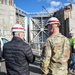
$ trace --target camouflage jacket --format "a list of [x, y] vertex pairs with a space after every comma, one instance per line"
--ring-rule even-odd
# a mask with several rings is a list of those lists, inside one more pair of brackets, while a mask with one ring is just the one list
[[63, 67], [67, 69], [67, 62], [69, 58], [70, 54], [70, 44], [68, 39], [60, 33], [56, 34], [54, 34], [49, 37], [46, 41], [43, 47], [42, 56], [41, 65], [40, 66], [42, 71], [46, 74], [49, 72], [49, 69], [54, 70], [52, 69], [61, 68], [64, 64], [65, 66]]

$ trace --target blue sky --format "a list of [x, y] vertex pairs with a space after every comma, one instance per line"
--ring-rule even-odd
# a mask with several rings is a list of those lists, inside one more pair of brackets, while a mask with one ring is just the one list
[[[66, 5], [70, 4], [71, 3], [75, 3], [75, 0], [14, 0], [15, 5], [25, 11], [30, 13], [33, 12], [46, 12], [47, 9], [47, 12], [48, 11], [52, 13], [53, 12], [65, 6]], [[46, 9], [45, 11], [45, 9], [41, 6], [44, 6]]]

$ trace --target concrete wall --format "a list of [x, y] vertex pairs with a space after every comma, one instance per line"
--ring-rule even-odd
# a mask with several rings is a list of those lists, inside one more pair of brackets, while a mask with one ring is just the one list
[[73, 30], [75, 33], [75, 4], [72, 4], [72, 9], [71, 14], [71, 18], [69, 18], [69, 24], [70, 28], [69, 26], [70, 30]]
[[[69, 31], [73, 30], [75, 32], [75, 4], [70, 4], [70, 5], [68, 5], [70, 7], [66, 8], [67, 6], [64, 7], [65, 7], [59, 10], [54, 13], [54, 16], [56, 16], [60, 20], [61, 26], [60, 26], [60, 31], [62, 34], [68, 37]], [[65, 8], [70, 10], [65, 10]], [[69, 9], [70, 8], [70, 9]]]
[[[25, 38], [27, 41], [27, 16], [26, 18], [25, 14], [22, 13], [26, 13], [21, 9], [17, 8], [18, 7], [14, 6], [14, 0], [0, 0], [0, 36], [7, 38], [9, 41], [12, 37], [11, 32], [11, 27], [15, 24], [17, 23], [23, 25], [21, 26], [25, 27], [25, 31], [26, 29], [25, 34]], [[17, 10], [19, 10], [18, 14], [17, 11]]]
[[11, 26], [15, 24], [16, 22], [16, 13], [15, 15], [16, 10], [14, 6], [4, 5], [5, 4], [0, 4], [0, 35], [6, 37], [8, 39], [10, 39], [11, 35], [11, 31], [10, 33], [11, 29]]

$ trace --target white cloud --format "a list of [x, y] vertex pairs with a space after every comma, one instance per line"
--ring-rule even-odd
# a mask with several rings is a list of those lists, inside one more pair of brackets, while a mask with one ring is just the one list
[[[47, 0], [46, 0], [50, 5], [50, 7], [46, 8], [47, 11], [51, 13], [53, 13], [59, 9], [60, 6], [61, 8], [62, 3], [59, 1]], [[59, 7], [58, 8], [58, 6], [59, 6]]]
[[[48, 12], [52, 13], [58, 10], [60, 6], [61, 2], [59, 1], [54, 1], [52, 0], [52, 1], [48, 3], [50, 3], [50, 7], [46, 8], [48, 11]], [[50, 0], [46, 0], [49, 1], [50, 1]], [[59, 6], [59, 7], [58, 8], [58, 6]]]
[[64, 6], [66, 6], [70, 4], [71, 3], [65, 3]]
[[75, 3], [75, 0], [67, 0], [67, 2]]
[[58, 10], [58, 8], [50, 7], [52, 8], [46, 8], [48, 12], [52, 13]]
[[59, 6], [61, 3], [62, 2], [56, 1], [52, 1], [49, 3], [53, 6]]
[[[61, 1], [48, 0], [42, 0], [45, 1], [49, 4], [50, 4], [50, 7], [47, 7], [46, 10], [51, 13], [53, 13], [61, 8], [63, 5], [61, 2]], [[44, 12], [46, 12], [45, 9]]]
[[75, 2], [75, 0], [72, 1]]

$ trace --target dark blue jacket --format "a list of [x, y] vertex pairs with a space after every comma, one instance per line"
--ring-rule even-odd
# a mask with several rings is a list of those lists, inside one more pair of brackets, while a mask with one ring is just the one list
[[35, 59], [35, 58], [33, 54], [30, 46], [21, 39], [17, 37], [13, 37], [13, 39], [9, 42], [5, 44], [4, 43], [3, 52], [3, 57], [5, 60], [7, 72], [7, 75], [29, 75], [29, 63], [33, 63]]

